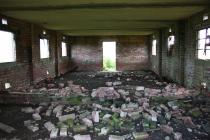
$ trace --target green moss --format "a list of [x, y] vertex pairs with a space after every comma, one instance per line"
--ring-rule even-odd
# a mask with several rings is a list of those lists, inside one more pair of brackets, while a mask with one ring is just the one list
[[71, 97], [67, 98], [67, 102], [68, 101], [70, 105], [76, 105], [74, 106], [81, 105], [82, 101], [81, 103], [83, 97], [81, 96], [77, 96], [75, 97]]

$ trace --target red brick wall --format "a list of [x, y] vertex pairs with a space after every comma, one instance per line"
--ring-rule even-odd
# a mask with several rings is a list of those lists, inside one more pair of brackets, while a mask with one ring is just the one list
[[149, 51], [148, 53], [148, 37], [144, 36], [119, 36], [121, 37], [117, 37], [117, 70], [121, 71], [126, 70], [139, 70], [148, 69], [149, 65], [148, 58]]
[[[16, 35], [16, 51], [17, 61], [10, 63], [0, 63], [0, 90], [4, 89], [4, 84], [7, 82], [11, 83], [12, 87], [16, 88], [21, 86], [22, 87], [29, 86], [31, 82], [37, 82], [47, 77], [46, 71], [49, 71], [50, 76], [53, 77], [67, 72], [73, 68], [72, 63], [69, 57], [61, 57], [61, 39], [63, 35], [55, 31], [47, 30], [39, 26], [29, 23], [0, 15], [0, 20], [2, 17], [8, 19], [8, 25], [6, 28], [9, 28], [15, 31]], [[40, 59], [40, 46], [39, 44], [40, 34], [42, 34], [43, 30], [46, 30], [47, 34], [49, 37], [50, 54], [50, 58], [46, 59]], [[1, 24], [0, 25], [1, 28], [4, 28]]]
[[59, 33], [57, 35], [58, 48], [57, 46], [58, 58], [58, 75], [61, 75], [72, 70], [73, 68], [74, 70], [74, 66], [71, 60], [71, 56], [70, 51], [71, 48], [70, 43], [70, 38], [68, 37], [67, 36], [65, 41], [67, 44], [67, 56], [63, 57], [62, 58], [62, 54], [61, 43], [63, 39], [63, 35]]
[[99, 43], [99, 38], [97, 37], [72, 37], [71, 49], [72, 61], [78, 66], [78, 70], [90, 71], [95, 70], [97, 71], [102, 70], [102, 48]]
[[102, 63], [103, 59], [103, 55], [102, 42], [105, 41], [116, 41], [117, 43], [117, 63], [117, 70], [137, 70], [148, 69], [149, 66], [148, 61], [148, 45], [149, 41], [147, 36], [87, 36], [79, 37], [72, 37], [72, 59], [78, 67], [78, 70], [90, 71], [95, 70], [102, 70], [103, 65]]
[[56, 33], [52, 31], [46, 30], [46, 33], [49, 37], [49, 48], [50, 56], [49, 58], [41, 59], [40, 58], [40, 34], [42, 34], [44, 29], [44, 28], [34, 25], [32, 31], [33, 29], [32, 36], [32, 51], [33, 69], [33, 78], [34, 82], [36, 82], [45, 79], [47, 76], [47, 71], [49, 72], [49, 76], [54, 77], [56, 76], [55, 69], [56, 69], [55, 64], [55, 50], [57, 46], [56, 45]]
[[[31, 49], [30, 48], [31, 39], [30, 36], [31, 32], [30, 28], [30, 24], [22, 21], [16, 20], [0, 15], [0, 19], [2, 18], [6, 18], [8, 21], [8, 25], [5, 27], [15, 31], [16, 37], [16, 62], [4, 63], [0, 63], [0, 89], [4, 89], [4, 85], [6, 82], [11, 83], [12, 87], [14, 88], [18, 86], [23, 86], [23, 87], [30, 84], [30, 77], [31, 73], [30, 68], [30, 63], [29, 61]], [[3, 28], [3, 27], [0, 23], [1, 28]]]

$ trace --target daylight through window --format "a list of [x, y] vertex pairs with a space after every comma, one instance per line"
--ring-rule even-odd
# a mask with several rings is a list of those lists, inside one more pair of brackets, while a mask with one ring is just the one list
[[198, 50], [198, 59], [200, 59], [205, 60], [210, 59], [210, 28], [206, 28], [208, 29], [203, 29], [198, 31], [197, 45], [198, 47], [197, 46]]
[[43, 58], [49, 58], [49, 40], [47, 39], [40, 39], [40, 56], [41, 60]]
[[0, 63], [11, 62], [15, 62], [16, 60], [16, 45], [14, 37], [14, 34], [10, 32], [4, 31], [0, 31]]
[[156, 55], [156, 49], [157, 41], [155, 40], [153, 40], [152, 45], [152, 55]]
[[63, 41], [61, 45], [62, 47], [62, 56], [67, 56], [67, 44], [64, 42]]

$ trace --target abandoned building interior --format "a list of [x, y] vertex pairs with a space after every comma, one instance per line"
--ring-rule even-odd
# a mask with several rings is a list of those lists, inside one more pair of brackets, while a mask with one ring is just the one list
[[0, 0], [0, 134], [0, 140], [46, 140], [50, 139], [61, 140], [180, 140], [210, 140], [210, 6], [210, 0], [86, 0]]

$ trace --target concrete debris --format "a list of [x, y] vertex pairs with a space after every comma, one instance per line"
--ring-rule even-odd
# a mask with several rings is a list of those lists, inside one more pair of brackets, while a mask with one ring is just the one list
[[145, 132], [134, 132], [132, 133], [135, 140], [143, 140], [148, 138], [149, 136], [149, 134]]
[[123, 82], [117, 81], [115, 82], [113, 82], [113, 86], [120, 86], [122, 83]]
[[81, 133], [86, 131], [87, 130], [87, 126], [83, 125], [77, 125], [73, 127], [73, 132], [76, 133]]
[[163, 139], [168, 140], [170, 140], [170, 138], [171, 137], [167, 136]]
[[90, 135], [83, 135], [77, 134], [79, 135], [74, 135], [73, 139], [74, 138], [76, 140], [91, 140], [91, 139]]
[[49, 132], [53, 130], [54, 128], [55, 130], [55, 125], [51, 122], [47, 121], [49, 122], [44, 123], [44, 126]]
[[69, 114], [67, 115], [59, 116], [59, 118], [58, 118], [60, 122], [63, 122], [69, 119], [75, 120], [74, 119], [76, 118], [75, 114]]
[[[103, 77], [111, 78], [106, 80], [105, 85], [107, 87], [96, 87], [88, 88], [93, 92], [89, 92], [84, 86], [74, 84], [73, 81], [64, 82], [64, 79], [60, 82], [49, 80], [42, 85], [40, 84], [37, 90], [56, 97], [51, 104], [39, 104], [38, 108], [27, 107], [21, 108], [21, 112], [28, 113], [32, 113], [32, 119], [24, 121], [24, 126], [33, 132], [46, 128], [51, 138], [66, 137], [72, 137], [76, 140], [87, 140], [96, 139], [95, 137], [105, 137], [111, 140], [122, 140], [133, 139], [140, 140], [153, 138], [153, 135], [160, 130], [163, 134], [160, 139], [171, 140], [169, 139], [180, 140], [184, 139], [185, 135], [182, 135], [182, 130], [186, 130], [192, 134], [189, 139], [195, 137], [191, 139], [200, 139], [194, 135], [204, 136], [208, 135], [210, 131], [208, 120], [200, 121], [207, 116], [209, 116], [209, 104], [200, 103], [193, 104], [195, 99], [191, 97], [194, 93], [192, 90], [188, 90], [175, 84], [160, 81], [154, 77], [140, 73], [126, 73], [130, 76], [128, 79], [124, 73], [108, 73]], [[0, 123], [0, 129], [9, 133], [10, 133], [16, 130], [9, 126]], [[138, 79], [142, 79], [152, 83], [152, 86], [144, 84], [138, 83], [134, 86], [133, 81], [138, 81]], [[88, 77], [98, 77], [97, 73], [95, 74], [88, 75]], [[110, 79], [114, 79], [115, 82], [111, 82]], [[119, 80], [127, 80], [125, 83]], [[183, 127], [180, 130], [176, 127]], [[104, 81], [102, 81], [101, 85], [104, 85]], [[92, 134], [90, 135], [82, 135], [80, 134]], [[79, 83], [80, 78], [77, 82]]]
[[162, 125], [160, 128], [162, 129], [160, 130], [168, 134], [172, 134], [173, 132], [173, 128], [167, 125]]
[[106, 127], [102, 127], [104, 128], [101, 128], [101, 130], [99, 134], [98, 133], [99, 137], [101, 135], [107, 135], [110, 130], [110, 129]]
[[33, 113], [35, 114], [32, 114], [33, 119], [37, 121], [41, 120], [41, 116], [37, 113]]
[[137, 86], [136, 89], [136, 91], [144, 91], [145, 87], [141, 86]]
[[0, 122], [0, 130], [1, 130], [7, 133], [11, 133], [15, 131], [16, 131], [16, 129], [10, 126]]
[[83, 118], [82, 120], [85, 125], [89, 127], [92, 127], [93, 126], [93, 122], [91, 120], [87, 118]]
[[55, 128], [51, 130], [50, 134], [50, 138], [57, 138], [59, 129], [57, 128]]
[[113, 115], [109, 114], [106, 114], [103, 116], [103, 120], [107, 120]]
[[100, 118], [99, 115], [99, 111], [93, 111], [92, 114], [92, 118], [93, 122], [98, 123]]
[[190, 127], [191, 128], [197, 127], [196, 126], [193, 122], [191, 117], [187, 116], [185, 117], [181, 117], [181, 118], [186, 126]]
[[98, 90], [93, 91], [91, 95], [92, 97], [103, 98], [112, 99], [116, 99], [120, 98], [120, 97], [119, 93], [116, 92], [113, 87], [101, 87], [97, 89]]
[[44, 107], [40, 106], [35, 109], [35, 113], [39, 113], [44, 109], [42, 108]]
[[105, 85], [110, 87], [114, 85], [113, 84], [112, 82], [106, 82]]
[[[72, 92], [77, 93], [82, 93], [82, 89], [80, 85], [77, 85], [73, 84], [73, 81], [68, 81], [68, 83], [67, 81], [68, 85], [72, 91]], [[83, 90], [84, 90], [84, 89], [83, 88]]]
[[47, 110], [45, 115], [49, 117], [50, 115], [51, 117], [52, 112], [52, 111], [53, 110], [49, 109]]
[[28, 113], [34, 113], [34, 109], [31, 107], [25, 107], [21, 109], [21, 112]]
[[125, 137], [123, 136], [111, 135], [110, 135], [108, 140], [125, 140]]
[[24, 120], [24, 126], [26, 127], [33, 132], [35, 132], [39, 130], [38, 123], [37, 125], [34, 121], [30, 120], [26, 120], [25, 122]]
[[68, 136], [68, 131], [66, 127], [62, 127], [60, 130], [60, 135], [61, 137], [65, 137]]
[[39, 130], [39, 127], [35, 125], [30, 125], [26, 127], [33, 132], [35, 132]]
[[121, 111], [120, 113], [120, 117], [125, 118], [127, 116], [127, 112], [125, 112]]
[[182, 133], [178, 132], [174, 133], [174, 140], [182, 140]]
[[61, 112], [64, 106], [65, 105], [59, 105], [57, 106], [53, 109], [53, 113], [56, 114], [58, 113], [56, 112]]

